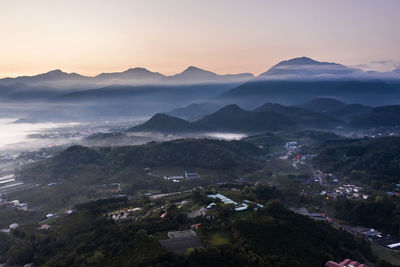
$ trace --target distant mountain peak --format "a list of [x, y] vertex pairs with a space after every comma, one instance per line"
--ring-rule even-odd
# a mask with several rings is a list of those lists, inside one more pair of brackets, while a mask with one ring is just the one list
[[151, 72], [151, 71], [145, 68], [141, 67], [136, 67], [134, 68], [130, 68], [127, 70], [123, 72]]
[[181, 73], [179, 74], [209, 74], [216, 75], [216, 74], [210, 71], [205, 70], [194, 66], [190, 66], [187, 68]]
[[157, 80], [165, 76], [157, 72], [153, 72], [145, 68], [140, 67], [136, 67], [134, 68], [130, 68], [122, 72], [102, 73], [96, 76], [95, 78], [104, 79], [115, 79], [132, 80], [136, 80], [134, 79], [141, 80]]
[[237, 83], [238, 82], [243, 82], [255, 77], [251, 74], [246, 73], [232, 74], [225, 74], [219, 75], [214, 72], [206, 70], [193, 66], [189, 66], [182, 72], [172, 76], [168, 76], [167, 79], [174, 82], [193, 83], [210, 83], [214, 82], [218, 83], [233, 82]]
[[308, 57], [303, 57], [305, 56], [291, 59], [284, 61], [281, 62], [274, 66], [285, 65], [317, 65], [323, 63], [318, 61], [317, 61]]
[[303, 107], [316, 112], [331, 112], [335, 110], [339, 110], [341, 108], [345, 107], [346, 105], [345, 103], [335, 98], [321, 97], [316, 97], [311, 100], [307, 103], [301, 106]]
[[237, 104], [232, 104], [221, 108], [221, 109], [194, 122], [194, 124], [218, 131], [245, 132], [259, 133], [260, 132], [293, 128], [295, 124], [292, 120], [284, 116], [274, 112], [264, 112], [260, 113], [243, 110]]
[[83, 77], [83, 76], [77, 73], [68, 73], [63, 71], [59, 69], [54, 69], [56, 70], [52, 70], [46, 73], [41, 74], [31, 77], [43, 77], [53, 79], [60, 79], [76, 77]]
[[266, 72], [261, 74], [260, 76], [265, 77], [270, 77], [287, 76], [303, 78], [315, 77], [327, 75], [346, 75], [354, 73], [357, 69], [352, 69], [345, 66], [337, 63], [327, 62], [323, 62], [317, 61], [308, 57], [299, 57], [280, 62], [272, 67]]
[[244, 113], [245, 113], [249, 112], [241, 108], [236, 104], [230, 104], [221, 108], [212, 114], [219, 114], [232, 115], [232, 116]]
[[[148, 125], [155, 126], [160, 126], [157, 124], [162, 124], [160, 125], [167, 124], [173, 122], [186, 122], [185, 120], [168, 115], [164, 113], [157, 113], [154, 115], [147, 121], [143, 124], [141, 125], [150, 126]], [[138, 128], [137, 125], [136, 128]], [[135, 128], [134, 126], [133, 128]]]
[[66, 74], [68, 73], [61, 71], [63, 70], [57, 69], [53, 69], [55, 70], [52, 70], [44, 74]]
[[157, 113], [144, 123], [133, 127], [126, 131], [145, 131], [166, 132], [170, 133], [179, 132], [187, 132], [196, 131], [200, 129], [191, 123], [185, 120], [178, 118], [162, 113]]
[[146, 75], [150, 75], [164, 76], [158, 72], [153, 72], [145, 68], [141, 67], [137, 67], [133, 68], [130, 68], [122, 73], [132, 73]]
[[181, 82], [196, 82], [201, 81], [203, 82], [213, 80], [219, 77], [218, 76], [218, 75], [212, 72], [205, 70], [199, 68], [194, 66], [190, 66], [187, 68], [182, 72], [172, 76], [166, 77], [170, 80]]
[[335, 66], [342, 66], [341, 64], [329, 62], [321, 62], [308, 57], [303, 57], [305, 56], [301, 57], [300, 57], [287, 60], [283, 61], [280, 62], [273, 67], [288, 66], [293, 66], [312, 65], [325, 65], [330, 66], [328, 65]]
[[150, 121], [154, 121], [168, 119], [176, 119], [175, 117], [168, 115], [164, 113], [156, 113], [156, 114], [152, 116], [149, 120]]
[[193, 66], [189, 66], [185, 71], [205, 71], [203, 69]]
[[242, 109], [236, 104], [230, 104], [220, 109], [220, 111], [243, 111], [243, 109]]

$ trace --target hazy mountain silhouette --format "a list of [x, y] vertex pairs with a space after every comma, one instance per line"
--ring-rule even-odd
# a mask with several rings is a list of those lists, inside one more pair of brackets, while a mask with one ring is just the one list
[[346, 105], [345, 103], [336, 99], [332, 98], [315, 98], [310, 101], [302, 106], [303, 107], [313, 111], [323, 113], [327, 113], [335, 111], [345, 107]]
[[131, 132], [135, 131], [158, 132], [167, 133], [190, 132], [196, 132], [203, 129], [189, 122], [182, 119], [170, 116], [162, 113], [156, 114], [147, 121], [141, 125], [135, 126], [127, 130], [127, 131]]
[[182, 72], [178, 74], [166, 77], [163, 80], [163, 82], [176, 83], [219, 83], [236, 82], [234, 83], [247, 81], [255, 77], [249, 73], [233, 74], [219, 75], [213, 72], [205, 70], [192, 66], [190, 66]]
[[368, 105], [383, 105], [399, 103], [400, 91], [392, 86], [381, 81], [375, 80], [318, 80], [314, 81], [310, 80], [258, 80], [247, 82], [230, 90], [219, 97], [219, 100], [228, 103], [236, 103], [248, 108], [254, 108], [266, 102], [273, 102], [292, 105], [306, 102], [317, 97], [323, 97], [336, 98], [343, 101], [363, 104]]
[[[166, 101], [171, 101], [175, 103], [174, 107], [186, 105], [195, 101], [200, 101], [217, 96], [235, 87], [238, 84], [231, 84], [227, 83], [223, 84], [207, 84], [202, 84], [159, 85], [145, 85], [129, 86], [113, 85], [97, 89], [93, 89], [63, 94], [49, 100], [51, 102], [84, 102], [88, 101], [93, 102], [98, 102], [107, 101], [111, 99], [118, 100], [138, 100], [138, 97], [145, 98], [140, 100], [153, 102], [155, 103], [159, 100], [161, 105], [166, 104]], [[187, 101], [191, 101], [188, 104]]]
[[296, 123], [284, 116], [274, 112], [256, 112], [246, 111], [235, 105], [228, 105], [213, 113], [203, 118], [192, 123], [185, 120], [174, 117], [164, 114], [157, 114], [144, 123], [140, 125], [132, 127], [127, 131], [143, 131], [167, 133], [185, 133], [202, 131], [205, 132], [215, 132], [219, 131], [224, 132], [235, 132], [250, 133], [291, 129], [296, 128]]
[[374, 108], [368, 112], [355, 117], [349, 122], [349, 126], [353, 127], [362, 128], [390, 127], [400, 126], [400, 105], [392, 105], [390, 106], [386, 106]]
[[114, 85], [98, 89], [70, 92], [52, 97], [31, 114], [23, 116], [26, 120], [36, 120], [65, 121], [70, 119], [76, 121], [83, 121], [88, 120], [92, 121], [117, 118], [122, 119], [126, 119], [130, 117], [139, 117], [148, 116], [185, 106], [197, 101], [202, 102], [214, 98], [223, 93], [236, 86], [237, 84], [224, 83], [214, 84], [202, 84], [159, 85], [118, 86]]
[[178, 108], [170, 111], [165, 114], [184, 119], [190, 121], [194, 121], [214, 112], [220, 108], [220, 105], [213, 103], [194, 103], [182, 108]]
[[367, 73], [357, 69], [349, 68], [343, 65], [337, 63], [321, 62], [305, 57], [301, 57], [280, 62], [256, 78], [240, 85], [227, 92], [218, 99], [227, 103], [236, 103], [247, 108], [254, 108], [266, 102], [274, 102], [284, 104], [300, 104], [316, 97], [324, 97], [335, 98], [349, 102], [371, 105], [381, 105], [398, 103], [400, 100], [393, 96], [400, 96], [400, 91], [392, 85], [373, 77], [368, 77]]
[[355, 117], [368, 112], [372, 110], [372, 107], [367, 106], [359, 104], [349, 104], [337, 110], [331, 112], [330, 115], [346, 120], [346, 121], [351, 119]]
[[5, 85], [11, 85], [15, 83], [23, 83], [32, 86], [36, 86], [40, 85], [47, 86], [52, 86], [56, 88], [76, 87], [80, 86], [84, 88], [92, 87], [92, 88], [110, 85], [137, 85], [184, 84], [207, 83], [241, 83], [249, 80], [255, 76], [249, 73], [221, 75], [191, 66], [181, 73], [170, 76], [166, 76], [157, 72], [152, 72], [144, 68], [137, 67], [120, 72], [106, 73], [102, 73], [94, 77], [85, 76], [75, 73], [67, 73], [60, 70], [55, 70], [45, 73], [32, 76], [22, 76], [14, 78], [6, 78], [0, 79], [0, 84]]
[[313, 111], [330, 115], [340, 119], [349, 120], [357, 116], [368, 112], [372, 109], [371, 107], [359, 104], [346, 104], [336, 99], [330, 98], [315, 98], [309, 102], [300, 106]]
[[21, 91], [19, 90], [28, 89], [32, 87], [22, 83], [14, 83], [9, 85], [4, 85], [0, 84], [0, 97], [5, 97], [10, 94], [15, 93]]
[[298, 107], [292, 106], [284, 106], [279, 104], [273, 103], [266, 103], [253, 111], [257, 112], [262, 112], [271, 111], [285, 116], [296, 122], [298, 124], [305, 128], [332, 128], [343, 124], [343, 121], [328, 115], [319, 113], [306, 109]]
[[67, 73], [57, 69], [58, 70], [53, 70], [46, 73], [36, 75], [32, 76], [22, 76], [14, 78], [6, 78], [0, 79], [0, 84], [7, 85], [11, 85], [17, 83], [21, 83], [25, 84], [29, 86], [35, 86], [40, 85], [46, 83], [55, 85], [55, 82], [85, 82], [90, 78], [76, 73]]
[[[267, 102], [289, 105], [299, 105], [315, 98], [334, 98], [349, 103], [358, 103], [363, 105], [378, 106], [393, 104], [400, 104], [400, 79], [384, 80], [359, 78], [360, 71], [335, 63], [321, 62], [305, 57], [301, 57], [280, 62], [255, 79], [250, 73], [221, 75], [192, 66], [177, 75], [167, 76], [141, 68], [134, 68], [121, 72], [103, 73], [93, 77], [88, 77], [75, 73], [67, 73], [60, 70], [56, 70], [37, 75], [0, 79], [0, 97], [3, 103], [20, 102], [24, 104], [48, 101], [42, 105], [35, 106], [35, 110], [25, 117], [28, 120], [56, 120], [59, 116], [68, 121], [68, 117], [79, 120], [137, 116], [147, 116], [171, 110], [171, 115], [193, 121], [211, 113], [220, 107], [234, 103], [248, 110], [253, 109]], [[362, 106], [353, 106], [330, 115], [348, 120], [369, 110]], [[188, 104], [203, 102], [211, 103], [213, 107], [191, 106], [186, 108]], [[177, 109], [177, 107], [186, 107], [185, 109]], [[393, 72], [390, 77], [394, 77]]]
[[272, 76], [291, 76], [299, 78], [311, 78], [315, 76], [330, 75], [347, 75], [362, 71], [356, 69], [352, 69], [338, 63], [320, 62], [307, 57], [300, 57], [280, 62], [274, 66], [266, 72], [262, 73], [259, 77], [266, 78]]
[[132, 80], [153, 81], [157, 81], [162, 78], [166, 76], [157, 72], [152, 72], [144, 68], [136, 67], [137, 68], [132, 68], [122, 72], [104, 73], [102, 73], [94, 77], [94, 79], [99, 81], [128, 80]]
[[238, 105], [229, 105], [222, 108], [216, 112], [206, 116], [198, 121], [194, 122], [194, 124], [219, 131], [246, 132], [250, 132], [273, 131], [292, 128], [296, 127], [296, 123], [283, 115], [273, 112], [252, 112], [241, 109]]

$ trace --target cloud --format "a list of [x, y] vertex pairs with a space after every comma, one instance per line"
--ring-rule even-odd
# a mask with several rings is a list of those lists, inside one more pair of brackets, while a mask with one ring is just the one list
[[374, 60], [367, 63], [365, 63], [352, 66], [355, 67], [360, 68], [366, 71], [373, 71], [388, 72], [400, 67], [400, 63], [399, 61], [391, 60]]
[[394, 61], [392, 60], [375, 60], [377, 61], [373, 61], [369, 62], [372, 64], [381, 65], [392, 65]]
[[351, 67], [364, 69], [369, 68], [369, 65], [367, 64], [358, 64], [356, 65], [352, 65]]

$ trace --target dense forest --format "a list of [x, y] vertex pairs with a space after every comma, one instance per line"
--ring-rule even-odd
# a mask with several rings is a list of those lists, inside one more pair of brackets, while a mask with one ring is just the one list
[[20, 171], [19, 175], [26, 181], [41, 182], [45, 182], [56, 179], [59, 180], [70, 179], [80, 174], [79, 180], [92, 175], [89, 172], [96, 175], [97, 179], [111, 176], [123, 172], [128, 168], [136, 167], [142, 169], [146, 167], [175, 166], [180, 166], [190, 168], [202, 168], [218, 170], [227, 169], [233, 170], [238, 169], [252, 169], [257, 167], [257, 163], [254, 159], [262, 152], [256, 145], [247, 142], [239, 141], [223, 141], [208, 139], [181, 139], [168, 142], [153, 142], [143, 145], [134, 146], [108, 147], [96, 149], [80, 146], [73, 146], [67, 149], [54, 158], [48, 159], [28, 166]]
[[339, 174], [346, 175], [363, 183], [370, 184], [378, 184], [387, 183], [391, 184], [399, 182], [400, 166], [400, 137], [387, 137], [383, 138], [369, 138], [354, 140], [332, 141], [325, 143], [325, 147], [313, 161], [314, 165], [326, 172], [334, 172]]
[[333, 203], [334, 211], [337, 218], [347, 221], [354, 225], [361, 225], [367, 227], [372, 227], [390, 233], [399, 237], [400, 239], [400, 201], [396, 198], [391, 198], [378, 196], [375, 200], [369, 201], [358, 201], [346, 199], [341, 199]]
[[[3, 237], [0, 247], [0, 252], [10, 264], [24, 264], [32, 261], [42, 266], [122, 266], [294, 266], [321, 266], [328, 260], [336, 260], [348, 257], [362, 260], [369, 256], [369, 248], [367, 244], [356, 240], [348, 233], [334, 229], [324, 222], [317, 222], [287, 210], [279, 200], [259, 200], [266, 205], [262, 210], [234, 213], [229, 205], [218, 203], [216, 218], [210, 221], [203, 218], [187, 219], [184, 210], [171, 203], [165, 202], [168, 217], [162, 218], [158, 215], [116, 223], [104, 216], [107, 211], [130, 205], [146, 207], [151, 205], [148, 199], [137, 199], [130, 201], [124, 198], [99, 200], [75, 206], [77, 212], [69, 216], [59, 219], [48, 231], [37, 231], [32, 224], [12, 231], [10, 235]], [[205, 246], [201, 249], [192, 249], [182, 256], [167, 250], [158, 243], [159, 236], [166, 231], [186, 228], [195, 223], [202, 224], [197, 231]], [[278, 194], [275, 188], [252, 188], [253, 195], [268, 199], [269, 193]], [[201, 204], [205, 199], [205, 192], [195, 191], [187, 200]], [[211, 239], [217, 234], [224, 237], [226, 243], [216, 244]]]

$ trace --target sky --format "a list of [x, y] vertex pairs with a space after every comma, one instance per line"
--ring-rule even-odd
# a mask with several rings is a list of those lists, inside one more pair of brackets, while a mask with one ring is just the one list
[[55, 69], [91, 76], [104, 72], [114, 72], [136, 67], [142, 67], [168, 75], [177, 73], [192, 65], [222, 74], [229, 73], [250, 72], [257, 75], [265, 71], [278, 62], [294, 57], [307, 56], [320, 61], [338, 62], [350, 66], [357, 66], [365, 69], [390, 70], [400, 65], [400, 15], [400, 1], [396, 0], [250, 0], [158, 0], [34, 0], [0, 0], [0, 77], [12, 77], [22, 75], [33, 75]]

